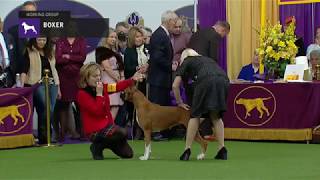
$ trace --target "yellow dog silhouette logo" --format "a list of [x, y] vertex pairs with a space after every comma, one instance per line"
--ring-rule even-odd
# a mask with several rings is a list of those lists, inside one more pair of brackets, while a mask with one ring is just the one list
[[11, 117], [14, 121], [14, 126], [16, 126], [18, 122], [18, 118], [20, 118], [23, 123], [25, 120], [24, 118], [19, 111], [19, 108], [26, 105], [26, 103], [23, 104], [19, 105], [13, 105], [4, 107], [0, 107], [0, 125], [4, 124], [4, 119], [9, 116], [11, 116]]
[[267, 116], [271, 116], [270, 115], [268, 108], [264, 105], [264, 101], [267, 100], [271, 99], [271, 97], [267, 97], [269, 98], [256, 98], [252, 99], [238, 98], [240, 99], [236, 100], [236, 104], [239, 104], [244, 106], [246, 110], [245, 120], [248, 116], [251, 116], [250, 112], [254, 109], [256, 108], [258, 110], [259, 114], [259, 116], [260, 120], [263, 116], [265, 111], [267, 114]]

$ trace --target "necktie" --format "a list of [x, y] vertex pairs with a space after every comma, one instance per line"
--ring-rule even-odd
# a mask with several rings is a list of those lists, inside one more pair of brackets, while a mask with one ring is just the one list
[[171, 43], [174, 50], [174, 37], [175, 36], [171, 35], [170, 38]]

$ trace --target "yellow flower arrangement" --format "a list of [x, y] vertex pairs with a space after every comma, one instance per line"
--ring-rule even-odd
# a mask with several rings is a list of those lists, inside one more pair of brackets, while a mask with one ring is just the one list
[[[266, 26], [260, 33], [260, 45], [257, 50], [259, 54], [259, 56], [262, 60], [262, 62], [267, 69], [275, 68], [273, 69], [285, 69], [286, 64], [294, 63], [294, 59], [298, 50], [297, 46], [295, 44], [296, 39], [295, 30], [295, 22], [290, 23], [284, 31], [282, 31], [282, 26], [279, 22], [273, 26], [268, 22]], [[284, 76], [282, 72], [280, 72], [280, 76]]]

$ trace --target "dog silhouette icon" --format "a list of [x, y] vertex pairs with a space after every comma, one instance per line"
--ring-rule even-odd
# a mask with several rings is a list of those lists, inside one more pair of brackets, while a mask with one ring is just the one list
[[24, 34], [28, 34], [26, 33], [30, 30], [32, 30], [32, 33], [33, 31], [36, 35], [37, 33], [37, 32], [34, 26], [33, 25], [29, 25], [25, 22], [22, 22], [21, 26], [22, 25], [24, 30]]

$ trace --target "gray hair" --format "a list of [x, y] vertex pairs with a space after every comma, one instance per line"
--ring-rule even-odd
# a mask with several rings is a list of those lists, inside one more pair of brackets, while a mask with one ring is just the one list
[[312, 50], [310, 53], [310, 57], [313, 56], [315, 56], [319, 58], [320, 60], [320, 49], [314, 49], [316, 50]]
[[164, 24], [168, 22], [170, 21], [168, 20], [173, 20], [178, 18], [178, 17], [175, 12], [174, 12], [170, 10], [166, 11], [161, 15], [161, 23]]
[[230, 31], [230, 24], [226, 21], [218, 21], [214, 24], [217, 26], [220, 26], [224, 28], [229, 31]]
[[190, 56], [200, 56], [196, 51], [190, 48], [185, 49], [183, 52], [182, 52], [180, 60], [180, 64], [182, 64], [185, 59], [186, 58]]
[[36, 9], [37, 9], [37, 5], [35, 1], [28, 1], [24, 2], [21, 6], [21, 8], [23, 11], [25, 7], [28, 6], [34, 6], [35, 8]]

